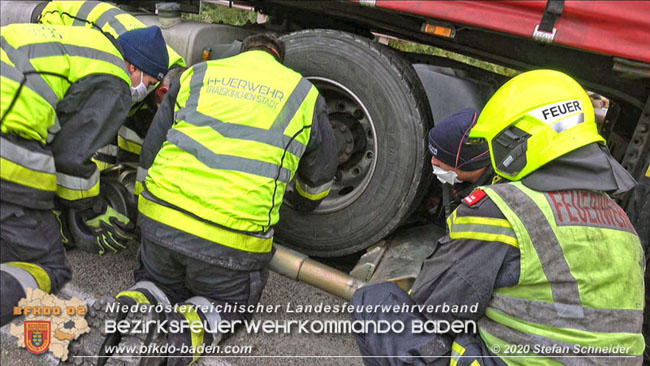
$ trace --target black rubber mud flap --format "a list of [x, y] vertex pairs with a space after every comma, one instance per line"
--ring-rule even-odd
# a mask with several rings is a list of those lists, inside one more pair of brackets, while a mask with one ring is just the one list
[[[429, 156], [426, 149], [425, 135], [433, 123], [426, 94], [413, 67], [390, 48], [356, 35], [332, 30], [305, 30], [282, 37], [287, 47], [285, 64], [312, 81], [327, 101], [330, 119], [334, 128], [339, 150], [339, 174], [332, 192], [315, 212], [308, 214], [298, 213], [285, 204], [281, 209], [280, 222], [276, 227], [275, 240], [309, 255], [324, 257], [342, 256], [362, 250], [374, 244], [396, 229], [418, 204], [432, 179]], [[355, 173], [364, 179], [355, 179]]]

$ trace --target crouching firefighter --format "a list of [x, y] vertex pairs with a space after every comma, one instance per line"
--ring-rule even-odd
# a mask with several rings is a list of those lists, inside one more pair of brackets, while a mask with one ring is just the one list
[[[425, 262], [413, 286], [411, 296], [392, 283], [380, 283], [361, 288], [352, 299], [352, 304], [421, 305], [424, 311], [397, 313], [356, 313], [357, 319], [388, 318], [416, 325], [399, 334], [359, 334], [357, 340], [362, 354], [389, 357], [364, 359], [365, 365], [450, 365], [454, 366], [503, 365], [641, 365], [645, 344], [641, 333], [644, 299], [644, 260], [639, 238], [626, 214], [608, 194], [616, 195], [633, 189], [635, 181], [610, 154], [597, 130], [593, 108], [587, 94], [575, 80], [558, 71], [538, 70], [520, 74], [501, 87], [488, 102], [469, 134], [470, 140], [487, 142], [495, 173], [509, 181], [479, 188], [466, 198], [448, 219], [449, 235], [439, 240], [434, 252]], [[457, 307], [455, 311], [430, 311], [443, 304]], [[429, 331], [420, 331], [424, 322], [429, 322]], [[449, 330], [454, 323], [462, 326]]]
[[[55, 200], [82, 213], [87, 225], [96, 231], [99, 245], [109, 245], [116, 240], [128, 240], [132, 228], [127, 219], [108, 206], [99, 196], [99, 172], [90, 159], [93, 152], [114, 138], [131, 105], [130, 85], [141, 78], [141, 70], [126, 61], [134, 56], [125, 51], [115, 39], [95, 30], [67, 27], [30, 24], [14, 24], [2, 28], [1, 43], [1, 152], [1, 208], [0, 227], [1, 235], [2, 325], [13, 318], [13, 307], [31, 289], [40, 289], [48, 293], [59, 290], [71, 277], [71, 271], [65, 256], [59, 224], [54, 212]], [[164, 42], [159, 28], [138, 29], [160, 43], [153, 42], [139, 52], [155, 50], [155, 45]], [[155, 75], [165, 75], [167, 60], [165, 56], [164, 65]]]
[[[61, 25], [90, 28], [100, 30], [118, 38], [129, 31], [148, 27], [134, 16], [115, 6], [106, 2], [98, 1], [51, 1], [38, 6], [32, 15], [32, 22], [50, 25]], [[157, 108], [169, 87], [169, 80], [163, 80], [152, 93], [142, 89], [134, 99], [127, 119], [118, 132], [117, 138], [109, 144], [99, 149], [94, 155], [93, 159], [97, 164], [100, 170], [103, 171], [123, 162], [133, 162], [137, 163], [145, 134], [151, 123]], [[186, 67], [186, 61], [172, 47], [166, 45], [168, 56], [168, 65], [170, 70], [176, 70], [172, 76]]]
[[[305, 211], [313, 209], [328, 195], [336, 169], [335, 143], [327, 115], [325, 102], [313, 85], [299, 74], [283, 65], [285, 45], [272, 34], [253, 35], [244, 40], [241, 53], [233, 57], [196, 64], [183, 73], [179, 84], [172, 87], [159, 109], [144, 144], [140, 165], [148, 169], [138, 204], [142, 243], [139, 255], [140, 266], [135, 272], [136, 285], [116, 296], [122, 304], [144, 303], [178, 305], [175, 311], [163, 314], [166, 320], [202, 324], [201, 331], [161, 334], [154, 335], [163, 337], [179, 351], [168, 359], [168, 365], [186, 365], [201, 355], [180, 353], [182, 345], [198, 346], [217, 343], [231, 334], [217, 332], [219, 323], [250, 320], [253, 314], [239, 306], [257, 305], [268, 277], [267, 266], [273, 254], [273, 227], [277, 222], [287, 186], [295, 176], [296, 189], [285, 197], [295, 209]], [[115, 333], [107, 336], [99, 355], [107, 355], [108, 347], [120, 341], [121, 334]], [[227, 87], [233, 83], [249, 85], [245, 89], [255, 91], [248, 94]]]
[[431, 162], [434, 174], [442, 185], [442, 199], [438, 206], [438, 211], [444, 214], [445, 219], [460, 204], [462, 199], [469, 195], [476, 187], [489, 184], [494, 179], [494, 172], [490, 165], [490, 158], [487, 144], [468, 144], [469, 131], [476, 123], [478, 116], [478, 112], [470, 108], [465, 108], [445, 118], [436, 124], [428, 133], [428, 149], [432, 155]]

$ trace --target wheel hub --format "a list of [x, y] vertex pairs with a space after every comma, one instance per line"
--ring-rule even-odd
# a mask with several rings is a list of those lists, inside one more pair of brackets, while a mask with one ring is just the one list
[[338, 165], [334, 183], [329, 195], [321, 203], [314, 213], [321, 214], [338, 211], [352, 204], [365, 190], [371, 180], [375, 168], [377, 157], [377, 145], [375, 129], [371, 116], [365, 106], [357, 96], [345, 86], [333, 80], [317, 77], [307, 77], [317, 87], [325, 99], [328, 107], [330, 123], [336, 142]]
[[332, 128], [336, 142], [337, 148], [338, 164], [342, 164], [348, 161], [352, 155], [354, 148], [354, 137], [348, 125], [352, 123], [345, 115], [335, 114], [330, 116], [330, 124]]

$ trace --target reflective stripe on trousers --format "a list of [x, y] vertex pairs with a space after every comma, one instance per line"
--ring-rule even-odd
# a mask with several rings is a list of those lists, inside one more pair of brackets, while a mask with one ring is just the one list
[[[213, 338], [213, 344], [215, 345], [219, 343], [222, 337], [221, 333], [217, 331], [219, 323], [221, 322], [221, 317], [219, 313], [213, 310], [214, 305], [207, 298], [199, 296], [195, 296], [185, 301], [188, 303], [195, 305], [197, 309], [204, 315], [210, 327], [209, 330]], [[211, 309], [214, 311], [209, 311]]]
[[116, 297], [117, 298], [124, 296], [130, 297], [135, 300], [139, 303], [142, 303], [142, 298], [139, 296], [132, 296], [134, 292], [139, 292], [140, 289], [146, 290], [154, 297], [157, 303], [165, 305], [170, 305], [170, 302], [168, 298], [162, 290], [152, 282], [148, 281], [139, 281], [129, 289], [118, 294]]
[[9, 274], [17, 280], [21, 285], [26, 294], [28, 293], [28, 289], [40, 289], [47, 293], [51, 293], [51, 281], [46, 271], [39, 266], [35, 264], [24, 262], [8, 262], [0, 264], [0, 270]]

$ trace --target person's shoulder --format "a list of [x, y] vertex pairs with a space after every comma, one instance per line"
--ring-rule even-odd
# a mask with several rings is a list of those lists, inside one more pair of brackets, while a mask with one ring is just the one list
[[456, 211], [456, 217], [470, 216], [505, 219], [506, 218], [494, 202], [487, 194], [483, 187], [480, 186], [462, 200]]
[[504, 215], [495, 203], [485, 191], [485, 187], [479, 187], [464, 199], [455, 211], [448, 217], [447, 222], [450, 239], [466, 239], [484, 242], [498, 242], [509, 245], [514, 247], [518, 247], [518, 240], [512, 225]]

